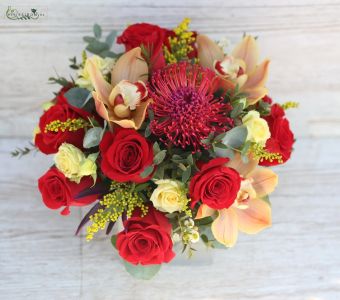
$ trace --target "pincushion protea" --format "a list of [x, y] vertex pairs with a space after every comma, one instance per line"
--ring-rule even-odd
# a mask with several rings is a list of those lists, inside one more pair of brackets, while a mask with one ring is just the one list
[[231, 108], [230, 105], [223, 102], [223, 98], [217, 98], [213, 96], [212, 84], [215, 77], [213, 72], [198, 65], [193, 65], [187, 62], [180, 62], [182, 63], [173, 64], [154, 73], [149, 86], [149, 92], [150, 96], [153, 100], [152, 108], [154, 112], [154, 119], [150, 124], [151, 132], [167, 145], [171, 144], [180, 147], [184, 149], [189, 147], [195, 152], [208, 147], [201, 142], [208, 137], [209, 133], [214, 132], [218, 133], [227, 131], [232, 126], [233, 122], [227, 115]]

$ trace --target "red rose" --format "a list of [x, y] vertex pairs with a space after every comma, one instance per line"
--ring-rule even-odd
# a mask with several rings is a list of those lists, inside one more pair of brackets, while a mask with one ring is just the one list
[[[290, 157], [293, 149], [294, 139], [294, 135], [290, 128], [289, 121], [285, 117], [285, 113], [281, 106], [277, 104], [273, 104], [271, 108], [271, 116], [264, 117], [268, 123], [271, 134], [271, 137], [267, 140], [265, 148], [268, 152], [277, 153], [281, 154], [283, 163], [287, 161]], [[281, 164], [276, 160], [271, 161], [267, 160], [262, 160], [259, 164], [263, 166], [271, 166]]]
[[262, 100], [264, 102], [269, 103], [267, 104], [272, 104], [273, 100], [272, 102], [272, 98], [267, 95], [263, 97]]
[[66, 178], [64, 174], [54, 167], [51, 167], [43, 176], [39, 178], [38, 182], [38, 186], [42, 196], [43, 201], [46, 206], [51, 209], [58, 209], [62, 207], [66, 207], [62, 210], [61, 214], [66, 215], [70, 213], [69, 206], [84, 206], [92, 203], [97, 199], [97, 195], [93, 195], [84, 197], [80, 199], [74, 199], [80, 192], [93, 185], [93, 180], [90, 176], [83, 177], [79, 184], [72, 182]]
[[102, 159], [101, 164], [102, 172], [111, 179], [120, 182], [134, 181], [138, 183], [147, 181], [152, 177], [143, 178], [139, 175], [145, 170], [145, 168], [151, 165], [153, 161], [153, 149], [152, 144], [141, 135], [132, 129], [116, 128], [113, 133], [107, 132], [100, 143], [100, 150]]
[[218, 209], [229, 208], [234, 202], [237, 196], [237, 194], [240, 188], [241, 180], [239, 173], [235, 170], [224, 165], [230, 160], [227, 158], [216, 158], [203, 165], [198, 173], [191, 178], [189, 189], [192, 200], [191, 204], [192, 209], [200, 199], [204, 205], [205, 204], [214, 209]]
[[165, 66], [165, 61], [162, 48], [164, 44], [168, 44], [168, 38], [172, 33], [172, 31], [162, 28], [156, 25], [145, 23], [138, 23], [130, 26], [126, 28], [122, 34], [117, 39], [117, 44], [124, 44], [127, 51], [139, 46], [143, 45], [147, 49], [151, 49], [151, 64], [153, 69], [157, 69]]
[[155, 209], [150, 205], [146, 216], [140, 217], [141, 214], [139, 210], [135, 210], [132, 217], [124, 222], [124, 230], [117, 235], [117, 239], [116, 246], [121, 257], [132, 264], [140, 264], [145, 265], [156, 264], [160, 264], [164, 262], [168, 263], [174, 258], [175, 254], [172, 250], [173, 244], [170, 236], [172, 227], [165, 215]]
[[83, 110], [69, 105], [64, 95], [65, 90], [61, 90], [61, 92], [57, 95], [56, 100], [56, 104], [51, 107], [41, 116], [39, 124], [40, 133], [35, 136], [35, 144], [42, 153], [49, 154], [56, 153], [60, 145], [65, 142], [70, 143], [74, 145], [79, 148], [82, 148], [83, 140], [85, 132], [83, 128], [75, 131], [70, 131], [68, 130], [55, 132], [49, 131], [45, 132], [45, 127], [53, 121], [60, 120], [58, 121], [64, 122], [68, 119], [78, 119], [80, 118], [86, 120], [91, 115]]

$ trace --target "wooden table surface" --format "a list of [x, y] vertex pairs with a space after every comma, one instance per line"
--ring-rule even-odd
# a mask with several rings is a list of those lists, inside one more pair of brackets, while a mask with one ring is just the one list
[[[121, 299], [133, 299], [296, 300], [340, 300], [340, 65], [340, 0], [319, 1], [315, 0], [226, 0], [151, 1], [143, 0], [125, 1], [37, 0], [33, 4], [48, 13], [48, 17], [37, 22], [8, 21], [3, 16], [8, 4], [0, 2], [0, 212], [0, 299]], [[56, 87], [46, 84], [48, 76], [54, 75], [54, 67], [60, 75], [69, 75], [68, 58], [79, 54], [83, 48], [81, 37], [90, 33], [93, 22], [101, 24], [106, 32], [110, 29], [122, 30], [126, 24], [141, 21], [151, 22], [171, 28], [185, 16], [192, 17], [192, 28], [216, 38], [228, 37], [233, 45], [237, 42], [244, 31], [258, 36], [263, 57], [271, 57], [272, 63], [268, 86], [273, 97], [279, 102], [290, 100], [300, 101], [300, 109], [288, 112], [297, 141], [293, 158], [286, 165], [275, 168], [280, 177], [280, 185], [272, 196], [273, 227], [255, 236], [241, 235], [234, 249], [213, 251], [210, 255], [211, 262], [205, 265], [197, 263], [164, 266], [156, 278], [148, 282], [134, 280], [123, 269], [109, 242], [103, 234], [90, 243], [72, 234], [83, 212], [73, 208], [71, 217], [63, 217], [43, 206], [35, 181], [51, 165], [51, 158], [37, 154], [17, 160], [10, 157], [9, 152], [17, 146], [25, 146], [41, 112], [40, 104], [51, 97]], [[24, 1], [11, 1], [12, 7], [26, 7], [32, 5]]]

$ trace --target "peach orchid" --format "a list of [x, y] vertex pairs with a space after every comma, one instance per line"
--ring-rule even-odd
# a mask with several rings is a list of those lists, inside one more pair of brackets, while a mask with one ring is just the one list
[[120, 57], [111, 71], [111, 84], [106, 81], [99, 70], [93, 62], [89, 58], [89, 74], [94, 90], [92, 93], [95, 103], [96, 109], [99, 115], [110, 123], [114, 123], [120, 125], [121, 127], [139, 129], [145, 117], [146, 110], [152, 99], [147, 99], [147, 90], [145, 85], [148, 75], [148, 67], [141, 55], [141, 48], [137, 47], [127, 52]]
[[247, 35], [243, 39], [234, 49], [230, 55], [225, 55], [222, 49], [213, 41], [205, 35], [197, 35], [197, 46], [199, 62], [203, 67], [209, 68], [215, 71], [219, 77], [223, 78], [227, 82], [232, 82], [239, 85], [240, 91], [246, 93], [249, 105], [255, 104], [259, 100], [266, 95], [268, 91], [265, 87], [265, 84], [268, 76], [269, 60], [265, 60], [260, 64], [258, 66], [259, 52], [258, 46], [254, 37]]
[[242, 177], [241, 187], [233, 204], [227, 209], [216, 210], [211, 208], [204, 204], [200, 205], [196, 218], [198, 219], [210, 216], [215, 216], [217, 211], [217, 216], [213, 222], [211, 228], [213, 234], [216, 240], [227, 247], [231, 247], [235, 245], [239, 231], [249, 234], [255, 234], [268, 227], [271, 226], [271, 208], [269, 204], [261, 198], [273, 192], [278, 182], [278, 176], [272, 171], [266, 168], [256, 167], [258, 162], [250, 159], [248, 163], [244, 163], [241, 158], [240, 154], [235, 154], [234, 158], [227, 163], [227, 166], [238, 171]]

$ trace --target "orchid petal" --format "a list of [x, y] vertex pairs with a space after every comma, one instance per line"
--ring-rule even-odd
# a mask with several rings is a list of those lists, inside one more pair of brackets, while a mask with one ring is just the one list
[[93, 92], [92, 94], [95, 102], [95, 107], [98, 114], [105, 120], [109, 121], [109, 116], [108, 111], [106, 107], [103, 102], [99, 100], [97, 93]]
[[268, 90], [267, 89], [263, 87], [258, 87], [260, 88], [252, 89], [245, 89], [241, 88], [241, 91], [247, 94], [247, 99], [248, 105], [252, 105], [256, 103], [266, 95], [268, 94]]
[[255, 234], [264, 229], [271, 226], [271, 208], [269, 204], [263, 200], [259, 199], [250, 199], [249, 203], [249, 207], [246, 209], [235, 209], [235, 213], [237, 214], [238, 218], [238, 229], [242, 232], [249, 234]]
[[140, 80], [146, 82], [148, 78], [148, 68], [147, 64], [141, 55], [141, 47], [137, 47], [132, 49], [121, 56], [116, 63], [112, 70], [111, 77], [111, 81], [112, 85], [116, 85], [122, 80], [127, 80], [131, 82], [136, 82]]
[[236, 81], [239, 87], [242, 88], [246, 82], [248, 78], [248, 75], [246, 74], [244, 74], [242, 75], [238, 77], [237, 77]]
[[258, 163], [258, 162], [250, 157], [249, 156], [248, 161], [246, 164], [242, 159], [240, 153], [236, 152], [234, 155], [234, 156], [227, 164], [227, 166], [234, 169], [240, 173], [243, 177], [247, 177], [248, 174], [254, 170]]
[[255, 71], [251, 73], [248, 73], [248, 79], [244, 86], [245, 89], [249, 88], [253, 88], [262, 87], [264, 86], [267, 80], [269, 71], [269, 67], [270, 61], [268, 60], [264, 60], [260, 65], [256, 67]]
[[136, 110], [132, 111], [132, 118], [130, 119], [116, 119], [111, 121], [119, 125], [124, 128], [132, 128], [136, 130], [138, 130], [141, 126], [145, 118], [146, 112], [148, 106], [151, 102], [153, 100], [149, 99], [147, 101], [141, 102], [138, 106], [137, 104]]
[[218, 211], [219, 214], [212, 224], [211, 229], [214, 236], [217, 241], [222, 244], [228, 247], [234, 246], [237, 240], [238, 232], [238, 224], [237, 215], [234, 211], [234, 209], [223, 209]]
[[90, 58], [88, 61], [88, 71], [90, 78], [92, 84], [95, 90], [97, 100], [102, 102], [106, 104], [113, 87], [105, 80], [101, 72], [96, 65]]
[[197, 50], [199, 62], [200, 65], [207, 68], [213, 69], [214, 63], [215, 60], [219, 61], [223, 60], [224, 56], [224, 54], [221, 48], [213, 41], [208, 37], [204, 35], [198, 35], [196, 39], [197, 45]]
[[211, 216], [213, 216], [216, 210], [211, 208], [208, 206], [204, 204], [202, 204], [199, 208], [196, 216], [195, 219], [199, 219]]
[[246, 73], [249, 73], [254, 71], [256, 67], [258, 59], [259, 59], [259, 51], [257, 43], [254, 37], [250, 36], [245, 36], [241, 42], [235, 47], [231, 55], [237, 58], [241, 59], [245, 62], [246, 66], [246, 70], [245, 68]]
[[257, 168], [248, 175], [248, 177], [253, 179], [252, 185], [256, 192], [258, 198], [259, 197], [263, 197], [273, 192], [278, 183], [278, 177], [276, 173], [275, 173], [271, 170], [267, 168]]

